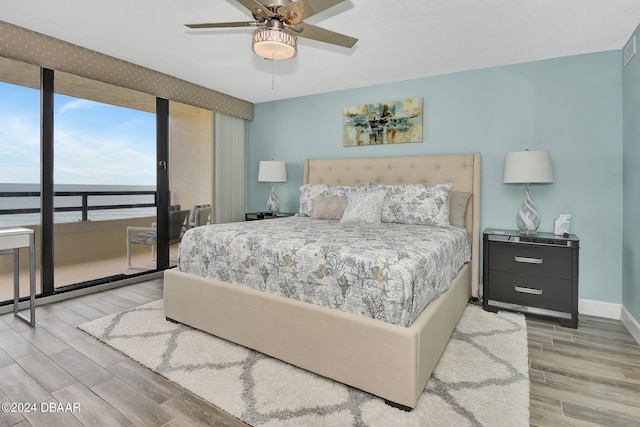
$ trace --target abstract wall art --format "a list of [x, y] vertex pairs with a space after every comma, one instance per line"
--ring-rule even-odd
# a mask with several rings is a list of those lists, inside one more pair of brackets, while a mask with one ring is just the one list
[[343, 111], [344, 126], [343, 131], [343, 146], [359, 146], [419, 142], [423, 141], [423, 103], [422, 98], [409, 98], [409, 99], [345, 107]]

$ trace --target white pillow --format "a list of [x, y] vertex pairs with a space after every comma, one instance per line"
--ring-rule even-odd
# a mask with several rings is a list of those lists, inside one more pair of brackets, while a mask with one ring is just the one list
[[347, 205], [340, 221], [346, 223], [354, 222], [370, 224], [381, 224], [381, 219], [382, 206], [386, 195], [386, 191], [373, 191], [369, 192], [355, 191], [351, 191], [347, 193]]

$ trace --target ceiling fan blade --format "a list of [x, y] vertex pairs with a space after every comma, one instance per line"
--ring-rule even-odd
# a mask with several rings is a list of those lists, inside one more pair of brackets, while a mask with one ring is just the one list
[[288, 27], [289, 30], [293, 30], [298, 36], [323, 42], [349, 48], [353, 47], [357, 43], [358, 39], [315, 26], [304, 23], [296, 27]]
[[256, 0], [236, 0], [240, 3], [250, 11], [253, 15], [268, 19], [272, 18], [276, 15], [272, 12], [262, 4]]
[[338, 4], [346, 0], [315, 0], [312, 2], [309, 0], [299, 0], [297, 1], [277, 9], [277, 11], [286, 21], [292, 25], [295, 25], [312, 16]]
[[222, 28], [237, 27], [258, 26], [258, 23], [255, 21], [248, 21], [244, 22], [237, 22], [215, 23], [188, 24], [184, 25], [192, 29], [211, 28]]

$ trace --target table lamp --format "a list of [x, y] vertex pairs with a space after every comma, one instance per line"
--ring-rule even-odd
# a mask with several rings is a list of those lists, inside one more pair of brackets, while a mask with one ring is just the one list
[[268, 212], [278, 213], [280, 209], [280, 205], [275, 190], [275, 182], [287, 182], [286, 167], [285, 161], [275, 161], [260, 161], [259, 163], [258, 182], [271, 182], [271, 191], [266, 206]]
[[530, 184], [553, 183], [553, 175], [549, 151], [527, 151], [513, 152], [505, 154], [503, 182], [506, 184], [525, 184], [524, 189], [524, 199], [518, 211], [517, 216], [518, 228], [521, 234], [530, 235], [536, 235], [540, 222], [539, 213], [531, 197], [532, 190]]

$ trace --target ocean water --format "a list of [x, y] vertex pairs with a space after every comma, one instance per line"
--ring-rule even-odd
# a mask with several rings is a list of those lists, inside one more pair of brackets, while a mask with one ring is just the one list
[[[144, 208], [137, 208], [88, 211], [88, 221], [99, 221], [149, 216], [154, 216], [156, 212], [156, 207]], [[131, 204], [138, 203], [154, 203], [154, 195], [100, 195], [96, 196], [88, 196], [88, 206]], [[56, 185], [53, 191], [155, 191], [155, 186], [95, 185], [69, 184], [71, 185]], [[40, 208], [40, 197], [0, 197], [0, 210], [11, 209]], [[31, 214], [16, 214], [0, 215], [0, 227], [19, 226], [31, 225], [40, 223], [40, 213]], [[0, 192], [39, 192], [39, 184], [14, 184], [0, 183]], [[82, 207], [82, 196], [56, 196], [54, 200], [54, 207]], [[82, 211], [54, 213], [54, 223], [81, 221], [82, 217]]]

